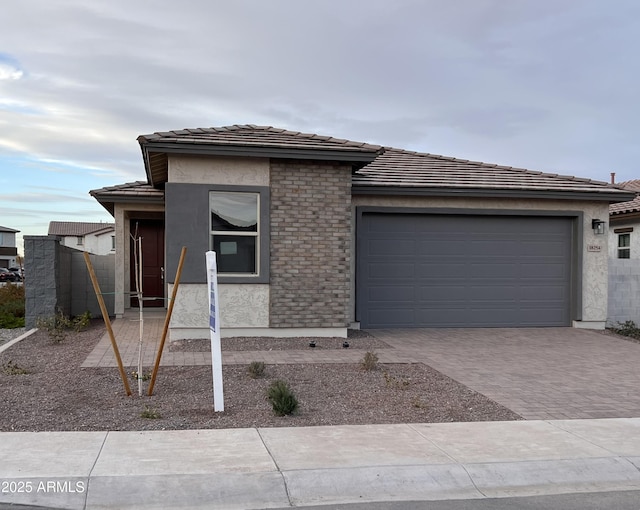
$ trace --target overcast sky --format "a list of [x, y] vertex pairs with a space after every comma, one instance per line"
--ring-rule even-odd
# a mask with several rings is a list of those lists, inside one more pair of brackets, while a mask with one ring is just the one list
[[22, 235], [46, 234], [49, 221], [113, 221], [110, 215], [88, 195], [88, 190], [145, 178], [137, 136], [157, 131], [248, 123], [273, 126], [463, 158], [608, 181], [614, 171], [618, 181], [639, 178], [640, 126], [640, 3], [636, 0], [325, 0], [318, 2], [295, 0], [174, 1], [158, 0], [22, 0], [3, 2], [0, 38], [0, 225], [20, 230]]

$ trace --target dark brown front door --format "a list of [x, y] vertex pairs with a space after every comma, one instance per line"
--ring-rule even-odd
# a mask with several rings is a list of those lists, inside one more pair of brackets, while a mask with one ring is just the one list
[[[130, 229], [132, 236], [139, 236], [142, 240], [142, 266], [144, 307], [164, 307], [164, 222], [160, 220], [131, 220]], [[135, 279], [134, 244], [132, 238], [130, 244], [131, 291], [136, 292]], [[131, 296], [131, 307], [138, 307], [138, 298]], [[158, 299], [148, 300], [153, 297]]]

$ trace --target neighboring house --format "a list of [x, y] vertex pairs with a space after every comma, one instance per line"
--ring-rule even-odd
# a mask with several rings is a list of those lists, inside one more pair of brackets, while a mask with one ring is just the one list
[[[606, 221], [610, 203], [628, 201], [635, 195], [602, 182], [463, 160], [266, 127], [243, 125], [220, 128], [179, 130], [138, 137], [148, 181], [113, 186], [89, 192], [116, 218], [116, 314], [120, 316], [133, 305], [127, 297], [132, 287], [130, 234], [136, 229], [143, 239], [144, 296], [164, 298], [171, 295], [181, 247], [188, 249], [171, 325], [171, 339], [208, 337], [208, 299], [204, 253], [211, 248], [217, 252], [222, 333], [226, 336], [346, 335], [347, 327], [378, 328], [443, 327], [530, 327], [545, 326], [604, 327], [607, 316], [607, 236], [595, 233], [593, 220]], [[165, 305], [161, 299], [144, 306]]]
[[[608, 319], [611, 324], [631, 320], [640, 325], [640, 195], [632, 200], [625, 202], [610, 205], [609, 248], [609, 288]], [[617, 186], [635, 193], [640, 193], [640, 179], [618, 183]]]
[[99, 255], [104, 255], [115, 252], [115, 224], [111, 223], [71, 222], [65, 222], [51, 221], [49, 225], [48, 235], [53, 236], [57, 236], [61, 238], [61, 245]]
[[18, 254], [16, 244], [16, 233], [21, 231], [6, 227], [0, 226], [0, 267], [6, 268], [15, 267], [17, 266], [17, 258]]

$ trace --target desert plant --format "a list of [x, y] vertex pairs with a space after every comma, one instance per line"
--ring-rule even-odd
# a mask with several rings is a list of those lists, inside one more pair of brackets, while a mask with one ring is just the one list
[[375, 352], [368, 351], [365, 354], [361, 362], [362, 368], [367, 371], [371, 371], [377, 369], [378, 363], [379, 358]]
[[85, 311], [82, 315], [78, 315], [71, 320], [71, 326], [74, 331], [78, 332], [82, 331], [88, 327], [90, 323], [92, 317], [90, 311]]
[[145, 373], [139, 375], [137, 371], [132, 371], [131, 374], [133, 379], [136, 380], [148, 381], [152, 378], [150, 373], [143, 374]]
[[630, 320], [623, 323], [618, 322], [616, 325], [611, 327], [611, 330], [616, 333], [625, 336], [637, 339], [640, 339], [640, 327], [633, 321]]
[[275, 380], [269, 387], [267, 391], [267, 399], [271, 402], [274, 413], [278, 416], [292, 415], [297, 409], [299, 404], [297, 399], [287, 383], [281, 380]]
[[142, 418], [149, 419], [160, 419], [161, 417], [160, 413], [156, 410], [148, 406], [145, 406], [145, 409], [140, 413], [140, 417]]
[[386, 371], [384, 371], [383, 374], [385, 381], [387, 387], [399, 389], [407, 389], [410, 384], [410, 380], [406, 378], [399, 378], [394, 376], [390, 374]]
[[7, 363], [2, 365], [3, 372], [7, 375], [24, 375], [30, 373], [26, 369], [19, 367], [16, 363], [11, 360], [10, 359]]
[[249, 364], [247, 371], [250, 377], [254, 379], [260, 378], [264, 375], [265, 369], [265, 363], [258, 361], [254, 361]]
[[25, 326], [25, 304], [24, 287], [9, 283], [0, 288], [0, 328], [11, 329]]
[[72, 325], [70, 319], [65, 316], [61, 309], [58, 312], [52, 316], [44, 317], [39, 317], [36, 321], [37, 328], [45, 330], [51, 340], [55, 343], [59, 343], [65, 340], [67, 336], [67, 331]]

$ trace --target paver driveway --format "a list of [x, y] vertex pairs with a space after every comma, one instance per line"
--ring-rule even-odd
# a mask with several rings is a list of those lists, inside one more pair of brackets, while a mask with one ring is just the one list
[[411, 351], [416, 362], [424, 362], [443, 373], [505, 406], [527, 419], [640, 417], [640, 344], [631, 342], [599, 332], [569, 328], [533, 328], [529, 329], [427, 329], [371, 330], [372, 334], [402, 351]]

